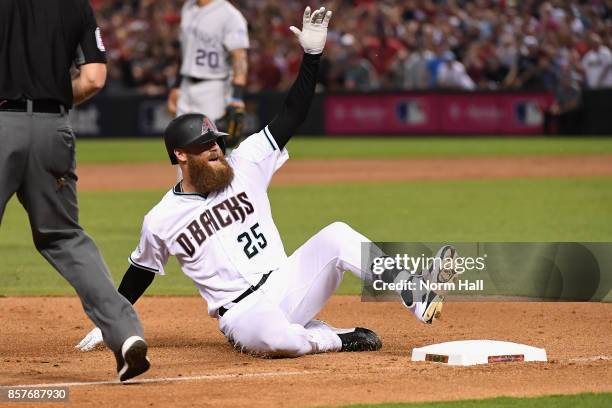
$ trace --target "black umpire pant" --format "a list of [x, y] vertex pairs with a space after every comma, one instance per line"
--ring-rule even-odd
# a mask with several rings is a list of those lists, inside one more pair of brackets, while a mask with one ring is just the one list
[[112, 351], [119, 351], [125, 339], [134, 335], [143, 336], [142, 327], [131, 304], [117, 292], [108, 269], [92, 239], [84, 232], [78, 222], [78, 210], [76, 183], [75, 137], [67, 115], [64, 110], [57, 114], [32, 112], [32, 104], [29, 100], [26, 112], [0, 111], [0, 222], [8, 201], [14, 193], [28, 213], [34, 244], [42, 255], [75, 289], [89, 318], [101, 329], [105, 342]]

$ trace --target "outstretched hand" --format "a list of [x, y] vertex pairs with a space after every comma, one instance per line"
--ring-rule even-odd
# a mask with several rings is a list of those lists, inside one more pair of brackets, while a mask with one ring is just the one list
[[306, 7], [303, 17], [303, 26], [301, 30], [294, 26], [290, 26], [290, 30], [295, 34], [304, 50], [307, 54], [321, 54], [325, 45], [327, 34], [327, 28], [332, 15], [332, 11], [326, 11], [325, 7], [322, 7], [311, 14], [311, 10], [310, 7]]

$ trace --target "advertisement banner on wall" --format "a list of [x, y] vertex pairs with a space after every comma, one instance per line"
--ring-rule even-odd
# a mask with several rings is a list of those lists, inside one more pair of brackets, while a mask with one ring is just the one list
[[341, 95], [329, 95], [325, 101], [325, 130], [327, 134], [488, 134], [541, 134], [544, 121], [544, 112], [553, 101], [552, 93], [495, 93], [427, 94], [397, 93], [399, 94]]
[[[172, 116], [168, 113], [165, 97], [154, 97], [138, 95], [127, 95], [119, 96], [99, 95], [69, 112], [73, 128], [79, 137], [161, 137]], [[246, 95], [246, 109], [244, 131], [247, 135], [258, 131], [275, 117], [285, 98], [285, 93], [269, 92]], [[299, 134], [321, 135], [323, 131], [323, 95], [316, 95], [310, 108], [309, 113], [299, 129]]]

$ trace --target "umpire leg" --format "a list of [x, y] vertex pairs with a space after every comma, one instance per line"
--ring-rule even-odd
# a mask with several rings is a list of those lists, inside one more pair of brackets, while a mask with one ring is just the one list
[[24, 114], [9, 112], [0, 112], [0, 142], [2, 145], [0, 149], [0, 225], [7, 202], [18, 189], [23, 177], [27, 160], [27, 153], [29, 142], [29, 124], [25, 121], [19, 120]]
[[89, 318], [101, 329], [105, 342], [111, 350], [117, 352], [128, 337], [136, 335], [143, 337], [143, 331], [137, 316], [131, 304], [117, 292], [107, 268], [95, 244], [79, 225], [76, 185], [75, 137], [69, 122], [67, 115], [33, 114], [27, 117], [24, 112], [24, 121], [29, 120], [31, 128], [30, 135], [31, 141], [24, 179], [17, 196], [28, 213], [34, 242], [37, 249], [62, 275], [75, 289]]

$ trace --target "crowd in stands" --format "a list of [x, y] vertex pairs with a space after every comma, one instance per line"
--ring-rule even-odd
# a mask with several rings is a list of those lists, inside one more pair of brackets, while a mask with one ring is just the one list
[[[612, 88], [612, 0], [330, 0], [321, 3], [334, 12], [320, 78], [320, 89], [366, 91], [384, 89], [426, 90], [433, 89], [520, 89], [557, 91], [561, 88]], [[180, 56], [178, 37], [182, 0], [92, 0], [108, 51], [109, 63], [108, 92], [137, 92], [153, 95], [165, 94], [176, 78]], [[299, 26], [303, 7], [308, 3], [315, 8], [318, 3], [292, 0], [231, 0], [248, 21], [251, 46], [249, 53], [249, 91], [286, 89], [295, 77], [301, 58], [301, 49], [288, 29], [289, 25]]]

